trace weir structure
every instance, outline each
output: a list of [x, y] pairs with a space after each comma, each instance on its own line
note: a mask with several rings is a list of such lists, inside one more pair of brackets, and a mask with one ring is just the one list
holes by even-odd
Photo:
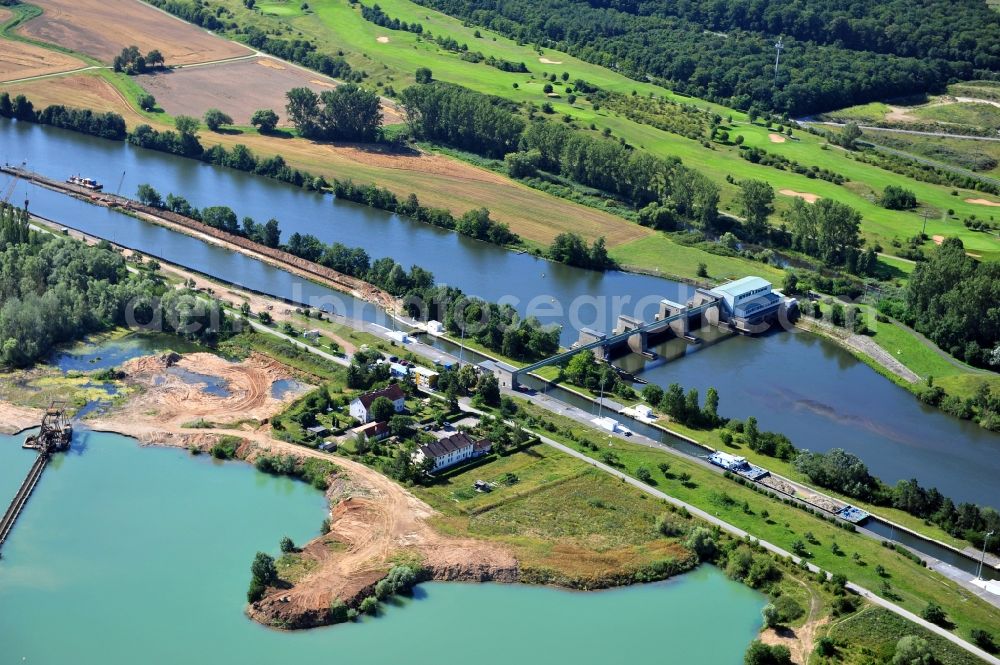
[[663, 299], [653, 320], [648, 322], [626, 315], [619, 315], [616, 326], [609, 335], [589, 328], [580, 328], [578, 341], [568, 350], [520, 368], [498, 361], [481, 364], [481, 368], [494, 371], [502, 388], [519, 389], [519, 377], [550, 365], [561, 365], [579, 352], [592, 350], [598, 360], [609, 362], [615, 353], [630, 352], [652, 358], [656, 356], [649, 351], [651, 341], [673, 335], [690, 343], [700, 343], [699, 339], [691, 335], [689, 331], [708, 325], [739, 333], [754, 334], [766, 331], [783, 317], [794, 317], [797, 311], [797, 301], [773, 290], [772, 285], [762, 278], [750, 276], [717, 286], [713, 289], [698, 289], [691, 299], [684, 303]]
[[9, 535], [18, 517], [29, 499], [52, 455], [56, 452], [68, 450], [72, 436], [72, 426], [65, 415], [64, 404], [54, 401], [44, 414], [39, 432], [27, 437], [22, 446], [23, 448], [37, 450], [39, 454], [0, 521], [0, 548]]
[[710, 310], [719, 306], [717, 302], [708, 302], [692, 307], [665, 300], [661, 302], [659, 312], [653, 321], [647, 322], [623, 315], [619, 317], [617, 326], [610, 335], [587, 328], [581, 329], [578, 342], [570, 349], [521, 368], [517, 368], [502, 362], [491, 363], [502, 387], [517, 389], [519, 385], [519, 377], [550, 365], [562, 364], [581, 351], [594, 350], [598, 359], [608, 361], [616, 350], [624, 346], [631, 352], [649, 355], [648, 342], [650, 336], [670, 332], [689, 341], [694, 341], [689, 334], [691, 318], [704, 316]]

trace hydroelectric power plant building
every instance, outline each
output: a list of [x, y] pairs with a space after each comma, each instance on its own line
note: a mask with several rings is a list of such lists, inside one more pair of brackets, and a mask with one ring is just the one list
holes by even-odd
[[715, 300], [720, 307], [705, 312], [707, 322], [714, 325], [727, 324], [731, 328], [739, 332], [752, 334], [765, 331], [783, 315], [787, 315], [797, 308], [797, 301], [773, 290], [773, 285], [762, 277], [750, 276], [722, 284], [712, 289], [699, 289], [688, 306], [695, 306]]

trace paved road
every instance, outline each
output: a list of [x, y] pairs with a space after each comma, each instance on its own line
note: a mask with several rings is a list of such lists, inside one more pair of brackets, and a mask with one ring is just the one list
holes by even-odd
[[[864, 125], [857, 125], [861, 130], [881, 131], [914, 135], [972, 140], [1000, 142], [1000, 137], [992, 137], [961, 134], [952, 134], [944, 132], [933, 132], [914, 130], [910, 130]], [[819, 125], [840, 127], [844, 127], [847, 123], [834, 122], [828, 121], [808, 121], [802, 120], [798, 123], [805, 125]]]
[[[620, 479], [646, 493], [675, 505], [741, 539], [750, 534], [707, 512], [685, 502], [670, 496], [616, 469], [591, 458], [571, 448], [539, 434], [539, 438], [546, 444]], [[848, 583], [847, 587], [862, 597], [895, 613], [950, 641], [985, 661], [994, 665], [1000, 665], [1000, 660], [975, 646], [957, 637], [947, 630], [929, 622], [890, 601], [880, 597], [865, 588], [853, 583]], [[765, 549], [784, 558], [792, 558], [796, 563], [800, 563], [801, 559], [775, 545], [763, 540], [754, 539]], [[821, 571], [819, 567], [809, 563], [809, 569], [814, 572]]]
[[92, 70], [103, 69], [110, 69], [109, 67], [93, 65], [79, 68], [58, 72], [15, 79], [0, 81], [4, 85], [9, 84], [20, 83], [56, 77], [60, 77]]

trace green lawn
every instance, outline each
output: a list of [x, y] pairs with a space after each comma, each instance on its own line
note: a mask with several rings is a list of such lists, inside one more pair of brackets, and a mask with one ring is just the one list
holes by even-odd
[[882, 102], [873, 102], [871, 103], [849, 107], [826, 113], [823, 117], [828, 117], [833, 120], [843, 122], [854, 121], [859, 124], [879, 122], [885, 119], [885, 115], [890, 111], [889, 105]]
[[[449, 534], [494, 540], [510, 546], [517, 555], [524, 575], [531, 580], [560, 582], [572, 586], [588, 586], [627, 575], [657, 561], [672, 560], [685, 568], [691, 565], [689, 554], [674, 541], [660, 537], [655, 528], [655, 520], [668, 509], [666, 504], [616, 480], [571, 457], [544, 445], [537, 446], [450, 474], [430, 487], [415, 486], [412, 491], [442, 513], [435, 525]], [[478, 480], [495, 484], [491, 492], [476, 492], [472, 484]]]
[[[651, 471], [655, 485], [664, 492], [690, 503], [789, 551], [795, 541], [805, 540], [808, 531], [819, 544], [807, 544], [811, 562], [831, 572], [841, 572], [851, 580], [885, 596], [884, 582], [888, 582], [893, 601], [918, 614], [932, 601], [942, 606], [957, 625], [956, 633], [968, 640], [971, 628], [995, 629], [1000, 623], [1000, 609], [983, 601], [957, 584], [881, 546], [878, 542], [856, 533], [850, 533], [799, 509], [769, 498], [725, 478], [690, 461], [647, 447], [618, 440], [610, 442], [602, 432], [541, 410], [525, 402], [521, 402], [522, 409], [558, 426], [559, 432], [549, 436], [599, 459], [604, 452], [614, 452], [621, 469], [633, 475], [640, 464]], [[586, 438], [598, 445], [598, 453], [585, 449], [577, 442]], [[876, 563], [884, 565], [888, 576], [882, 579], [874, 570]], [[668, 478], [656, 466], [661, 462], [669, 462]], [[832, 542], [839, 544], [842, 554], [833, 553]], [[686, 483], [678, 476], [682, 473], [690, 474]], [[852, 557], [855, 552], [861, 557], [858, 561]]]
[[780, 285], [784, 274], [782, 270], [772, 265], [739, 257], [729, 257], [713, 254], [700, 249], [683, 246], [658, 233], [611, 248], [610, 255], [623, 266], [652, 272], [668, 277], [684, 277], [697, 274], [699, 264], [704, 263], [707, 268], [708, 276], [699, 279], [709, 282], [718, 282], [749, 275], [760, 276]]

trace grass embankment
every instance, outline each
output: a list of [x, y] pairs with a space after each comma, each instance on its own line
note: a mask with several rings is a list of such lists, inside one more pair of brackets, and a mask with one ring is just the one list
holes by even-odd
[[832, 658], [815, 656], [808, 662], [813, 665], [825, 665], [829, 663], [856, 662], [862, 663], [879, 662], [890, 662], [899, 640], [903, 637], [912, 635], [927, 641], [935, 657], [935, 663], [942, 665], [979, 665], [982, 661], [943, 638], [898, 616], [884, 608], [870, 607], [831, 624], [826, 633], [838, 643], [838, 654]]
[[[483, 63], [464, 62], [460, 56], [410, 32], [388, 30], [364, 20], [357, 9], [346, 3], [324, 3], [310, 11], [281, 15], [256, 14], [254, 20], [272, 27], [291, 26], [330, 50], [343, 50], [351, 65], [369, 72], [371, 81], [399, 89], [413, 82], [415, 70], [423, 65], [432, 69], [436, 78], [520, 102], [551, 103], [556, 114], [566, 114], [585, 127], [593, 122], [598, 131], [607, 128], [633, 145], [661, 155], [674, 155], [706, 174], [721, 186], [723, 207], [733, 209], [736, 190], [725, 178], [757, 178], [769, 181], [776, 190], [787, 189], [840, 200], [857, 208], [864, 216], [864, 235], [888, 248], [890, 239], [912, 237], [922, 219], [916, 213], [885, 210], [872, 201], [888, 183], [914, 190], [921, 203], [942, 211], [953, 207], [960, 217], [983, 212], [982, 207], [963, 201], [978, 194], [963, 191], [959, 197], [950, 197], [950, 188], [922, 183], [854, 160], [841, 149], [824, 149], [824, 140], [801, 131], [783, 143], [772, 143], [770, 128], [748, 124], [745, 113], [674, 94], [652, 84], [638, 82], [560, 52], [520, 45], [486, 29], [479, 29], [480, 37], [475, 36], [476, 28], [408, 0], [388, 0], [379, 5], [390, 17], [421, 24], [436, 37], [450, 37], [476, 51], [514, 62], [525, 62], [530, 74], [504, 72]], [[766, 166], [752, 164], [738, 157], [736, 146], [713, 143], [710, 150], [699, 142], [638, 123], [603, 108], [598, 110], [581, 98], [570, 104], [560, 79], [554, 84], [556, 97], [547, 97], [543, 91], [544, 75], [569, 73], [569, 85], [579, 77], [612, 92], [661, 96], [717, 111], [724, 118], [732, 116], [734, 123], [721, 128], [743, 137], [746, 143], [806, 164], [842, 173], [852, 181], [847, 187]], [[966, 230], [961, 224], [928, 219], [928, 234], [958, 235], [970, 248], [994, 258], [1000, 251], [1000, 243], [994, 238]], [[224, 0], [224, 5], [246, 20], [250, 14], [237, 0]], [[778, 195], [779, 210], [790, 205], [790, 197]], [[641, 265], [653, 270], [658, 265]]]
[[[671, 420], [662, 413], [658, 413], [660, 420], [658, 424], [674, 432], [713, 449], [741, 455], [753, 463], [768, 469], [775, 473], [808, 486], [813, 486], [812, 481], [808, 477], [796, 470], [793, 463], [756, 452], [734, 440], [728, 444], [724, 443], [721, 437], [726, 428], [696, 429]], [[960, 549], [969, 546], [968, 542], [960, 538], [954, 537], [936, 525], [899, 509], [867, 503], [826, 488], [817, 488], [819, 492], [839, 499], [845, 502], [858, 506], [926, 537], [946, 543]], [[545, 367], [535, 373], [554, 383], [559, 383], [559, 367]], [[594, 399], [598, 398], [598, 393], [565, 382], [564, 387]], [[644, 400], [625, 400], [610, 394], [605, 397], [614, 401], [630, 403]]]
[[[546, 434], [596, 459], [613, 452], [618, 467], [633, 476], [640, 465], [651, 471], [653, 485], [670, 495], [703, 509], [752, 534], [790, 551], [798, 540], [805, 545], [812, 563], [831, 572], [844, 574], [849, 579], [919, 615], [931, 601], [945, 608], [959, 635], [968, 640], [972, 628], [991, 629], [1000, 624], [1000, 609], [986, 603], [959, 585], [862, 535], [849, 532], [825, 520], [736, 483], [693, 462], [647, 447], [618, 440], [609, 441], [604, 433], [521, 401], [519, 405], [529, 414], [556, 425], [557, 431]], [[580, 444], [581, 439], [597, 445], [597, 452]], [[886, 572], [884, 578], [875, 571], [876, 564], [881, 564]], [[669, 464], [666, 475], [658, 466], [662, 461]], [[832, 550], [836, 541], [839, 552]]]
[[[980, 384], [987, 383], [994, 390], [1000, 390], [1000, 374], [972, 367], [942, 352], [933, 344], [905, 325], [892, 321], [877, 321], [875, 309], [868, 305], [859, 304], [867, 323], [869, 337], [879, 346], [924, 380], [930, 377], [948, 393], [956, 395], [964, 399], [974, 396]], [[878, 366], [877, 362], [864, 355], [862, 359], [899, 385], [913, 392], [918, 386], [902, 380]], [[823, 321], [830, 322], [832, 305], [820, 304], [824, 314]], [[861, 357], [855, 350], [849, 349], [854, 355]], [[833, 332], [841, 332], [845, 329], [836, 328]], [[811, 321], [811, 317], [802, 317], [807, 322]]]
[[[414, 492], [443, 514], [435, 519], [436, 526], [450, 535], [469, 536], [502, 542], [514, 549], [525, 580], [585, 588], [659, 577], [652, 568], [663, 564], [665, 572], [678, 573], [694, 565], [691, 555], [673, 539], [662, 538], [655, 529], [656, 519], [668, 510], [666, 504], [616, 480], [571, 457], [544, 446], [537, 446], [450, 474], [430, 487], [414, 487]], [[489, 493], [474, 492], [473, 483], [477, 480], [496, 483], [496, 487]]]

